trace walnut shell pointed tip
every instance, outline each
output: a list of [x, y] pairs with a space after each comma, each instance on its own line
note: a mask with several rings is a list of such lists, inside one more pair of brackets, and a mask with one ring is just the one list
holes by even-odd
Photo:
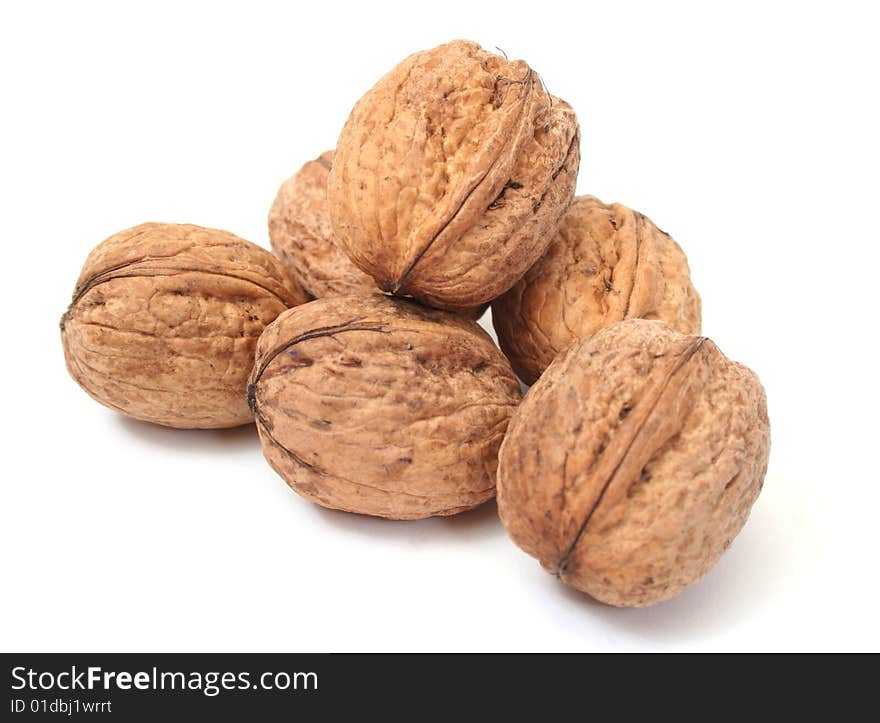
[[511, 421], [500, 453], [498, 479], [498, 511], [513, 541], [564, 582], [606, 604], [637, 608], [669, 599], [698, 581], [716, 562], [742, 528], [761, 489], [768, 462], [770, 439], [765, 393], [755, 373], [724, 356], [708, 338], [680, 334], [658, 321], [631, 320], [614, 324], [575, 344], [555, 360], [530, 390]]
[[[373, 278], [355, 265], [335, 240], [330, 220], [327, 192], [328, 178], [334, 162], [335, 151], [327, 151], [314, 160], [305, 163], [298, 172], [283, 182], [270, 209], [268, 224], [272, 250], [282, 261], [292, 275], [313, 298], [354, 294], [374, 294], [380, 291]], [[489, 304], [483, 304], [473, 307], [454, 307], [449, 309], [476, 321], [485, 311]]]
[[508, 289], [543, 253], [561, 215], [572, 200], [579, 162], [579, 130], [573, 110], [563, 101], [547, 94], [537, 74], [524, 61], [514, 61], [486, 52], [473, 42], [457, 41], [411, 55], [376, 83], [355, 106], [341, 134], [328, 188], [331, 219], [337, 240], [357, 266], [373, 277], [381, 289], [440, 308], [456, 309], [486, 303]]

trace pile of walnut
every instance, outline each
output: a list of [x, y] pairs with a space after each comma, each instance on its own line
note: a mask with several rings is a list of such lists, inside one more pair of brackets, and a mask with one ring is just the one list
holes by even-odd
[[[700, 298], [691, 283], [687, 259], [677, 243], [638, 212], [588, 196], [574, 197], [581, 139], [573, 109], [548, 93], [528, 64], [486, 52], [474, 43], [457, 41], [407, 57], [357, 102], [333, 150], [308, 163], [282, 185], [268, 217], [272, 254], [229, 233], [190, 225], [147, 223], [122, 232], [101, 243], [87, 259], [60, 327], [70, 375], [97, 401], [133, 418], [177, 428], [220, 428], [255, 422], [267, 461], [298, 494], [327, 507], [398, 520], [456, 514], [497, 496], [500, 516], [513, 540], [563, 581], [612, 606], [645, 606], [671, 597], [704, 576], [742, 528], [762, 485], [770, 449], [765, 394], [754, 372], [726, 358], [700, 331]], [[475, 322], [490, 303], [501, 350]], [[523, 401], [518, 378], [532, 386]]]

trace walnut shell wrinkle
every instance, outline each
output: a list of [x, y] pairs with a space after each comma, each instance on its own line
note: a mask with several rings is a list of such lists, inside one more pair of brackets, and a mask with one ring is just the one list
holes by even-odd
[[525, 63], [488, 53], [472, 42], [456, 41], [408, 57], [374, 85], [356, 104], [340, 136], [328, 187], [331, 219], [338, 243], [358, 266], [373, 277], [381, 289], [441, 308], [453, 309], [484, 304], [507, 290], [542, 255], [573, 196], [579, 161], [579, 133], [574, 111], [563, 101], [546, 93], [538, 75]]
[[719, 558], [743, 526], [763, 484], [769, 453], [769, 427], [764, 390], [754, 372], [726, 358], [708, 338], [677, 333], [662, 322], [636, 319], [616, 323], [575, 344], [555, 360], [529, 392], [512, 419], [500, 453], [498, 477], [498, 511], [513, 541], [562, 581], [609, 605], [644, 606], [671, 598], [701, 578]]
[[644, 216], [620, 204], [607, 205], [592, 196], [580, 196], [574, 200], [544, 256], [508, 291], [492, 303], [492, 319], [500, 344], [518, 375], [525, 383], [532, 384], [556, 356], [576, 341], [592, 334], [604, 327], [624, 319], [641, 318], [663, 321], [682, 333], [698, 334], [701, 327], [701, 301], [691, 282], [687, 258], [677, 243]]
[[147, 223], [115, 234], [97, 246], [88, 257], [77, 282], [72, 301], [61, 322], [62, 342], [69, 372], [85, 391], [102, 404], [133, 418], [177, 428], [224, 428], [253, 422], [245, 395], [257, 339], [267, 324], [288, 307], [307, 301], [307, 296], [277, 258], [269, 252], [230, 233], [192, 225]]
[[[269, 233], [273, 250], [294, 277], [313, 298], [354, 294], [374, 294], [380, 291], [372, 277], [357, 267], [335, 242], [330, 219], [326, 188], [336, 151], [327, 151], [315, 160], [307, 163], [281, 186], [269, 214]], [[488, 307], [488, 302], [475, 307], [457, 307], [449, 309], [474, 320], [479, 319]]]
[[333, 239], [327, 196], [327, 181], [336, 151], [328, 151], [306, 164], [295, 174], [281, 185], [269, 214], [269, 233], [272, 249], [308, 294], [315, 298], [377, 292], [377, 287], [372, 277], [360, 270], [338, 246]]
[[453, 314], [424, 308], [414, 303], [377, 294], [372, 296], [327, 297], [285, 312], [266, 328], [259, 342], [248, 394], [267, 461], [297, 493], [325, 507], [394, 519], [413, 519], [458, 513], [476, 506], [494, 497], [498, 452], [508, 421], [520, 399], [520, 387], [505, 357], [478, 324]]

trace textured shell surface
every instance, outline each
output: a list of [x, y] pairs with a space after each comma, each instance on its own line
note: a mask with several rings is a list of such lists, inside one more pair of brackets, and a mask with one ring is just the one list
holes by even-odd
[[61, 322], [62, 340], [69, 373], [97, 401], [125, 415], [162, 425], [183, 428], [218, 428], [242, 425], [253, 421], [246, 402], [246, 389], [257, 339], [267, 324], [288, 307], [307, 301], [307, 296], [274, 255], [228, 232], [186, 224], [145, 223], [114, 235], [97, 246], [88, 257], [77, 282], [72, 301]]
[[267, 461], [292, 488], [306, 498], [326, 507], [395, 519], [411, 519], [453, 514], [479, 505], [494, 496], [498, 451], [509, 419], [521, 397], [519, 385], [505, 357], [478, 324], [459, 316], [378, 294], [370, 296], [327, 297], [288, 311], [267, 327], [259, 342], [249, 395]]
[[372, 277], [359, 269], [338, 246], [333, 239], [327, 196], [327, 182], [336, 151], [329, 151], [303, 165], [301, 169], [281, 185], [270, 211], [268, 222], [272, 249], [308, 294], [315, 298], [362, 293], [376, 293], [377, 287]]
[[684, 334], [699, 334], [701, 326], [701, 301], [691, 281], [687, 258], [678, 244], [643, 215], [620, 204], [605, 204], [591, 196], [580, 196], [574, 200], [544, 256], [509, 290], [493, 302], [493, 324], [501, 345], [518, 375], [526, 384], [532, 384], [556, 356], [574, 342], [618, 321], [635, 318], [661, 320]]
[[337, 240], [356, 264], [374, 278], [381, 289], [441, 308], [454, 309], [486, 303], [508, 289], [544, 252], [561, 215], [573, 197], [579, 162], [579, 132], [574, 112], [565, 102], [546, 93], [538, 75], [525, 63], [488, 53], [472, 42], [456, 41], [408, 57], [385, 76], [357, 102], [340, 136], [328, 188], [331, 218]]
[[764, 390], [754, 372], [726, 358], [707, 338], [680, 334], [659, 321], [629, 320], [609, 326], [560, 355], [530, 390], [514, 416], [500, 453], [498, 480], [499, 513], [513, 540], [564, 582], [611, 606], [645, 606], [670, 598], [700, 579], [720, 557], [744, 524], [762, 486], [769, 455], [769, 427]]
[[[269, 231], [273, 251], [285, 264], [294, 277], [313, 298], [354, 294], [374, 294], [380, 291], [372, 277], [357, 267], [335, 241], [330, 219], [327, 192], [328, 177], [334, 161], [335, 151], [327, 151], [316, 160], [308, 162], [281, 186], [269, 214]], [[474, 307], [449, 307], [452, 311], [475, 320], [480, 318], [489, 306], [485, 303]]]

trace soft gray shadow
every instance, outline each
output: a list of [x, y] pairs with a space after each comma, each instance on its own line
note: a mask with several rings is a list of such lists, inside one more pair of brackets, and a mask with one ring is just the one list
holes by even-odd
[[316, 505], [312, 506], [316, 514], [320, 516], [324, 522], [344, 531], [374, 538], [379, 537], [412, 541], [428, 541], [452, 537], [459, 539], [480, 539], [505, 534], [497, 513], [497, 506], [494, 499], [475, 509], [449, 517], [438, 517], [421, 520], [392, 520], [329, 509]]
[[236, 453], [246, 450], [259, 451], [260, 445], [255, 426], [251, 424], [228, 429], [208, 430], [188, 430], [174, 429], [132, 419], [119, 415], [118, 424], [129, 434], [141, 441], [178, 452], [216, 455], [221, 454]]
[[583, 608], [584, 614], [654, 643], [682, 643], [691, 640], [705, 640], [745, 623], [764, 607], [777, 601], [786, 591], [786, 579], [800, 563], [799, 540], [782, 536], [771, 509], [760, 508], [755, 510], [746, 526], [720, 561], [701, 581], [675, 598], [648, 608], [634, 609], [615, 608], [600, 603], [557, 581], [548, 575], [546, 584], [555, 586], [558, 594], [567, 599], [572, 606]]

